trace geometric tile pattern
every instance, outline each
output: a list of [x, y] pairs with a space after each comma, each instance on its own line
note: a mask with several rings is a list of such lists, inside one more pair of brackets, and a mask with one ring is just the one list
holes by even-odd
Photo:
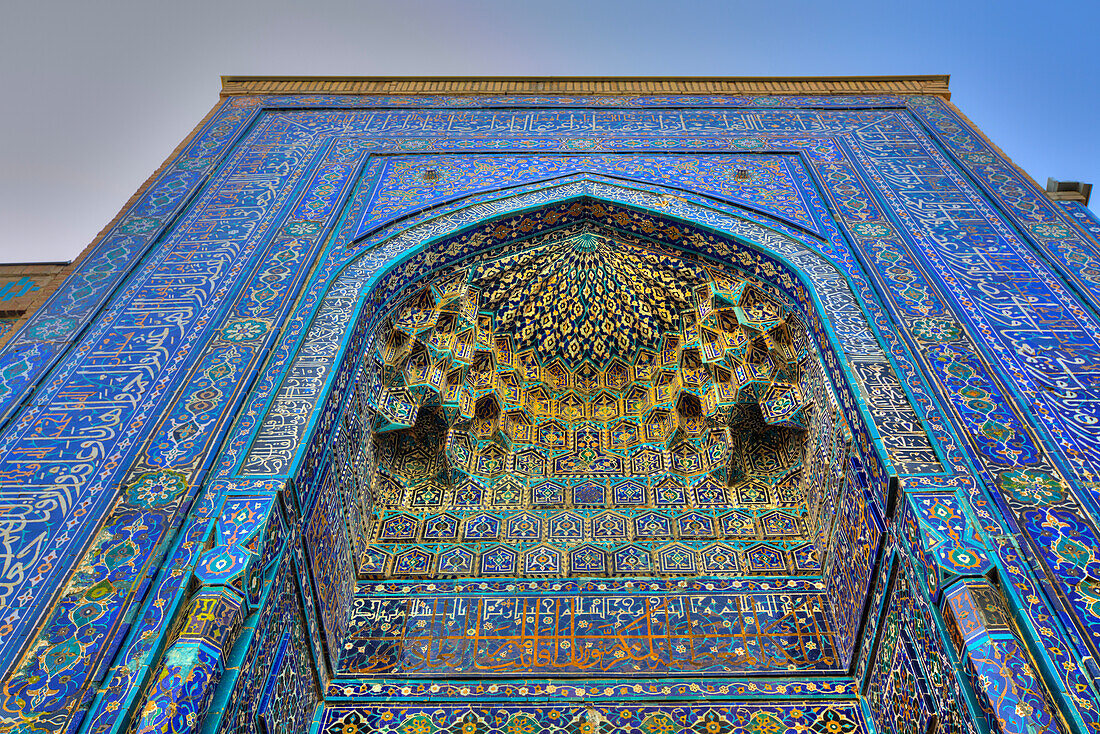
[[909, 731], [1048, 730], [1100, 731], [1097, 602], [1100, 389], [1091, 377], [1100, 363], [1100, 241], [1089, 213], [1051, 203], [943, 99], [916, 95], [372, 97], [296, 94], [225, 99], [0, 351], [1, 646], [3, 729], [112, 732], [125, 720], [141, 731], [365, 731], [776, 732], [869, 731]]
[[952, 587], [945, 595], [944, 609], [956, 653], [964, 659], [991, 729], [997, 731], [1014, 731], [1018, 717], [1024, 717], [1034, 729], [1052, 731], [1061, 728], [1045, 691], [1037, 676], [1026, 651], [1013, 633], [1010, 619], [999, 592], [986, 581], [968, 579]]
[[524, 705], [504, 704], [488, 708], [454, 704], [437, 707], [396, 705], [354, 706], [344, 705], [326, 709], [320, 731], [326, 734], [364, 734], [369, 731], [389, 734], [410, 734], [414, 732], [460, 732], [470, 734], [514, 734], [521, 732], [604, 734], [620, 731], [639, 732], [643, 734], [731, 734], [735, 732], [790, 734], [797, 732], [863, 734], [869, 732], [856, 702], [840, 702], [825, 704], [800, 701], [785, 705], [738, 704], [703, 706], [659, 706], [642, 703], [614, 703], [597, 706], [538, 703]]
[[[801, 464], [827, 414], [813, 405], [821, 372], [800, 321], [750, 278], [654, 245], [630, 246], [585, 226], [525, 242], [512, 254], [496, 255], [442, 271], [404, 300], [382, 327], [363, 373], [370, 438], [377, 468], [370, 477], [374, 507], [372, 548], [395, 560], [378, 571], [396, 576], [463, 576], [469, 567], [509, 575], [576, 575], [698, 573], [785, 574], [811, 571], [818, 496]], [[503, 559], [498, 541], [518, 552], [515, 562], [468, 564], [465, 557]], [[461, 542], [465, 553], [432, 541]], [[417, 551], [403, 550], [392, 543], [418, 543]]]
[[942, 589], [959, 576], [982, 576], [993, 567], [989, 555], [980, 536], [964, 513], [961, 503], [954, 493], [923, 493], [906, 493], [905, 526], [914, 558], [923, 564], [931, 598], [937, 600]]

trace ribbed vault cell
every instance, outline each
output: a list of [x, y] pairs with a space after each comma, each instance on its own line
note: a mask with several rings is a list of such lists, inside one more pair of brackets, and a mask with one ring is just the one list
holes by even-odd
[[376, 576], [415, 577], [663, 575], [783, 575], [815, 573], [820, 567], [817, 551], [825, 531], [820, 511], [832, 489], [825, 486], [826, 468], [847, 446], [804, 326], [763, 281], [651, 242], [624, 242], [587, 225], [442, 270], [404, 299], [380, 328], [362, 374], [364, 402], [370, 422], [369, 478], [373, 500], [361, 543], [364, 573]]

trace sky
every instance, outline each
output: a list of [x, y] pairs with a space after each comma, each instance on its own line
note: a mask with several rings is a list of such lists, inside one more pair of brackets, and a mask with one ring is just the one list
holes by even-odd
[[0, 262], [70, 261], [87, 245], [217, 101], [221, 75], [379, 75], [768, 76], [951, 74], [952, 101], [1033, 178], [1045, 185], [1047, 177], [1098, 183], [1094, 211], [1100, 198], [1100, 0], [1060, 0], [1056, 3], [1015, 0], [881, 0], [858, 2], [812, 0], [700, 1], [508, 0], [477, 2], [470, 0], [313, 0], [309, 3], [278, 0], [94, 1], [0, 0], [0, 93], [6, 101], [0, 119]]

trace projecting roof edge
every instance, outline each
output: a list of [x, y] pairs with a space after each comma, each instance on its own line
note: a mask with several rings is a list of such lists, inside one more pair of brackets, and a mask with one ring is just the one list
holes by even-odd
[[934, 95], [949, 99], [949, 74], [937, 75], [842, 77], [405, 77], [360, 77], [222, 76], [222, 96], [269, 94], [287, 95], [298, 94], [471, 95], [660, 95], [679, 94], [702, 95], [858, 95], [879, 94], [902, 95]]

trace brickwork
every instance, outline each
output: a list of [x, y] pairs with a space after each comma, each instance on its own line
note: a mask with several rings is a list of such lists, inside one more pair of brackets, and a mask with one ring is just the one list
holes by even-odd
[[785, 78], [735, 77], [689, 77], [667, 78], [625, 77], [528, 77], [269, 77], [223, 76], [222, 95], [281, 94], [365, 94], [454, 95], [477, 94], [600, 95], [652, 95], [675, 94], [710, 95], [850, 95], [880, 94], [933, 95], [949, 98], [947, 75], [890, 77], [793, 77]]

